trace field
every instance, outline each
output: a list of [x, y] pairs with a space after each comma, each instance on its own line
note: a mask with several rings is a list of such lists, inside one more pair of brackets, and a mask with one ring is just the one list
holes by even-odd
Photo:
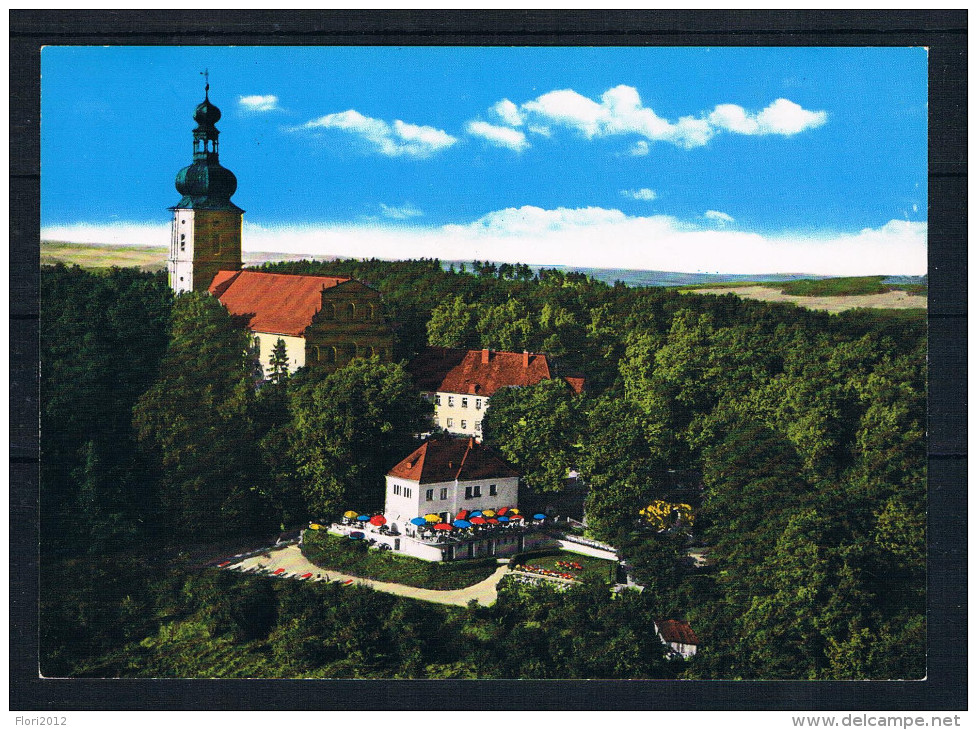
[[790, 303], [810, 309], [835, 313], [856, 308], [885, 309], [927, 309], [927, 297], [900, 290], [894, 290], [876, 294], [844, 295], [793, 295], [783, 293], [781, 289], [768, 286], [753, 285], [745, 286], [697, 288], [693, 290], [682, 289], [695, 294], [735, 294], [739, 297], [771, 302]]
[[[137, 267], [146, 271], [154, 271], [165, 270], [168, 246], [129, 246], [86, 244], [50, 241], [42, 241], [40, 247], [40, 265], [53, 265], [59, 263], [93, 269], [116, 267]], [[256, 252], [244, 251], [243, 256], [245, 265], [258, 265], [269, 262], [308, 259], [314, 258], [306, 255], [270, 252]], [[321, 260], [327, 260], [333, 257], [314, 257]]]
[[168, 250], [166, 246], [102, 246], [61, 242], [41, 241], [40, 265], [53, 265], [59, 263], [67, 265], [76, 265], [86, 268], [137, 267], [146, 271], [153, 271], [165, 269]]
[[359, 577], [435, 590], [450, 590], [464, 588], [479, 582], [491, 576], [498, 566], [494, 558], [478, 560], [437, 563], [423, 561], [415, 558], [367, 549], [365, 544], [325, 533], [308, 530], [305, 535], [301, 550], [308, 560], [323, 568], [329, 568]]

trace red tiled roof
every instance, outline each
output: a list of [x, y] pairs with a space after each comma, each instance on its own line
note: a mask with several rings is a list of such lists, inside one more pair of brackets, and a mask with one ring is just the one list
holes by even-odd
[[693, 645], [698, 645], [700, 641], [692, 629], [688, 622], [680, 620], [660, 620], [655, 623], [664, 642], [669, 642]]
[[445, 348], [429, 347], [417, 355], [410, 364], [409, 368], [420, 389], [425, 391], [480, 395], [489, 398], [500, 388], [514, 386], [530, 386], [551, 378], [549, 363], [545, 354], [504, 352], [485, 350], [464, 350]]
[[563, 378], [571, 387], [575, 394], [579, 395], [584, 391], [585, 379], [582, 377], [573, 377], [567, 376]]
[[290, 335], [302, 335], [321, 306], [321, 291], [351, 280], [345, 277], [290, 275], [243, 270], [239, 271], [219, 271], [209, 287], [210, 293], [218, 297], [232, 316], [246, 318], [248, 327], [254, 331]]
[[519, 473], [492, 450], [470, 438], [468, 439], [433, 439], [426, 442], [390, 470], [387, 475], [422, 483], [448, 482], [453, 480], [464, 481], [509, 477], [518, 477]]

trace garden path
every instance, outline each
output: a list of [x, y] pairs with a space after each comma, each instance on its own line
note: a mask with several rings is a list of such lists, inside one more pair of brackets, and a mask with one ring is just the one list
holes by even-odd
[[291, 545], [242, 559], [226, 568], [246, 572], [274, 573], [277, 569], [283, 569], [282, 577], [296, 578], [307, 573], [312, 573], [312, 580], [318, 580], [346, 582], [351, 580], [353, 584], [362, 585], [376, 590], [410, 598], [446, 605], [465, 606], [473, 599], [483, 606], [491, 605], [497, 598], [497, 585], [508, 569], [508, 565], [502, 565], [487, 579], [466, 588], [451, 590], [434, 590], [415, 587], [402, 584], [379, 581], [345, 574], [339, 571], [319, 567], [308, 560], [297, 545]]

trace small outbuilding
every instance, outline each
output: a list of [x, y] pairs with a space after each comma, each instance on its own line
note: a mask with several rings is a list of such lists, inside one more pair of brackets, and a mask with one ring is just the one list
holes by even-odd
[[683, 620], [655, 620], [656, 632], [661, 640], [669, 649], [673, 655], [688, 659], [695, 655], [699, 644], [699, 640], [689, 623]]

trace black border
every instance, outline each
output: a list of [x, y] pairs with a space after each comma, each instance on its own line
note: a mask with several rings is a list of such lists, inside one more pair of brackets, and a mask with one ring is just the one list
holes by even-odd
[[[533, 709], [674, 710], [963, 710], [967, 707], [966, 384], [966, 86], [967, 14], [965, 10], [911, 11], [226, 11], [41, 11], [11, 10], [10, 15], [10, 389], [10, 710], [345, 710], [366, 704], [375, 709], [470, 709], [474, 700], [481, 707], [510, 707], [513, 695], [531, 696]], [[929, 424], [929, 640], [927, 680], [914, 682], [560, 681], [506, 680], [481, 681], [105, 680], [41, 680], [37, 678], [37, 540], [38, 292], [40, 164], [39, 151], [40, 49], [43, 45], [344, 45], [925, 46], [929, 48], [930, 419]]]

